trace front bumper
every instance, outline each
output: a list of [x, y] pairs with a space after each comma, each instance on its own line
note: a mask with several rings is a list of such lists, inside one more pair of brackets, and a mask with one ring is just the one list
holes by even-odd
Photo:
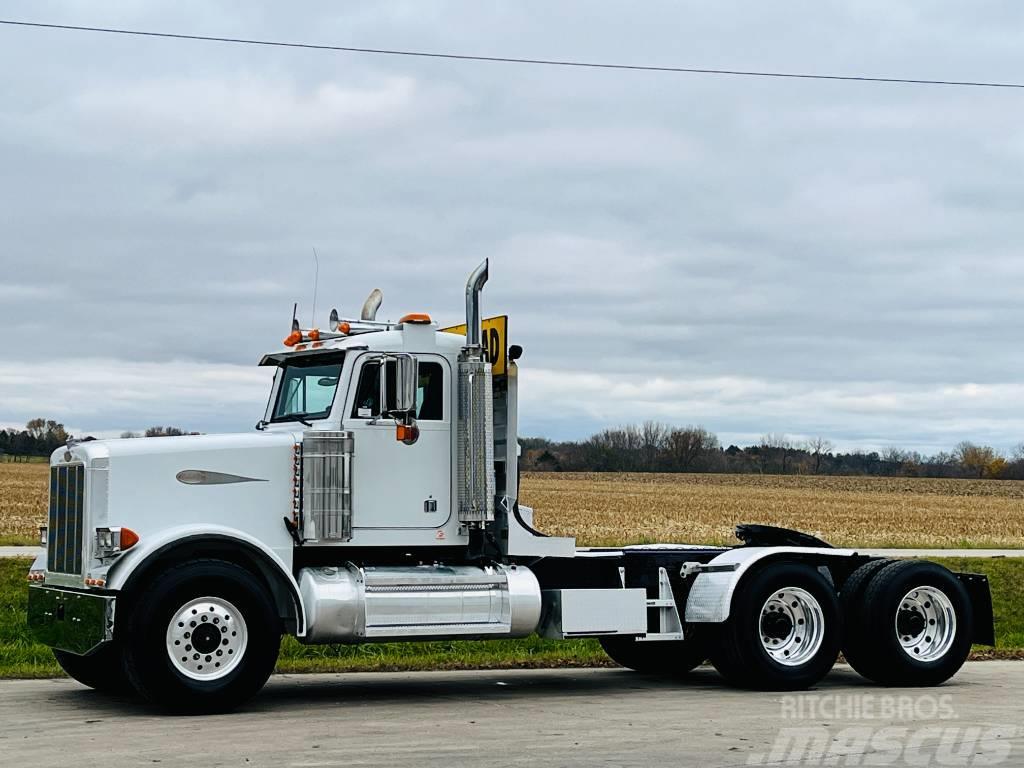
[[115, 602], [114, 595], [94, 594], [44, 586], [29, 586], [27, 621], [29, 630], [38, 641], [54, 648], [80, 655], [86, 655], [113, 639]]

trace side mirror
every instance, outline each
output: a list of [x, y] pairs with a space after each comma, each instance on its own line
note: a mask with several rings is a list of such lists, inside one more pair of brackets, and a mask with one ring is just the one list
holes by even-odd
[[511, 345], [508, 350], [508, 357], [509, 361], [515, 361], [519, 359], [523, 354], [523, 350], [522, 346], [518, 345]]
[[404, 419], [409, 419], [413, 417], [416, 407], [417, 377], [417, 359], [412, 355], [406, 354], [388, 355], [382, 360], [383, 374], [380, 378], [381, 387], [380, 398], [383, 416]]
[[415, 356], [405, 353], [385, 356], [381, 361], [382, 368], [380, 400], [384, 417], [394, 418], [396, 425], [396, 440], [412, 446], [418, 439], [419, 431], [415, 418], [418, 383], [418, 364]]

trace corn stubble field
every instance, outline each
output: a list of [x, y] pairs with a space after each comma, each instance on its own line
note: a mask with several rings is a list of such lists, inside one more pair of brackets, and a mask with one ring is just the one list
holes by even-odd
[[[524, 473], [521, 500], [535, 509], [535, 524], [549, 534], [575, 536], [580, 544], [595, 546], [653, 542], [734, 543], [734, 524], [745, 522], [785, 526], [817, 534], [834, 544], [848, 546], [1019, 548], [1024, 545], [1024, 482], [1009, 481], [750, 475], [566, 473]], [[46, 464], [16, 464], [0, 463], [0, 543], [34, 543], [46, 516], [47, 472]]]
[[962, 547], [1018, 548], [1024, 546], [1024, 482], [1008, 481], [752, 475], [553, 473], [531, 473], [523, 476], [522, 502], [534, 507], [537, 528], [555, 535], [575, 535], [580, 544], [596, 546], [632, 543], [671, 542], [720, 544], [736, 543], [733, 527], [741, 522], [777, 525], [817, 534], [835, 545], [848, 546], [957, 548]]
[[38, 526], [45, 524], [48, 498], [48, 465], [44, 463], [0, 463], [0, 543], [37, 543], [39, 536]]

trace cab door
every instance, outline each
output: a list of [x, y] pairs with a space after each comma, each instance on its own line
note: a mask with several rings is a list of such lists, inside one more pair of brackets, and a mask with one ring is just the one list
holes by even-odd
[[373, 416], [379, 414], [381, 360], [371, 353], [364, 353], [357, 359], [346, 403], [345, 428], [354, 434], [353, 478], [353, 529], [436, 528], [446, 524], [451, 514], [451, 399], [452, 373], [448, 362], [442, 355], [417, 355], [416, 423], [419, 428], [419, 438], [413, 445], [407, 445], [397, 439], [394, 419]]

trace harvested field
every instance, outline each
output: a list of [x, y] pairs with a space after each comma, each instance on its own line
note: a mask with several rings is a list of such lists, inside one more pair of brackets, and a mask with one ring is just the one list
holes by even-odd
[[0, 543], [37, 543], [39, 536], [38, 526], [45, 524], [48, 494], [48, 465], [44, 463], [0, 463]]
[[[1024, 548], [1024, 482], [1009, 481], [896, 478], [677, 474], [524, 473], [522, 501], [536, 509], [536, 523], [543, 531], [557, 535], [575, 535], [581, 545], [613, 545], [651, 542], [734, 543], [733, 526], [741, 521], [787, 526], [817, 534], [839, 546]], [[46, 515], [47, 471], [46, 464], [0, 464], [0, 543], [34, 543]]]
[[540, 529], [554, 535], [575, 535], [580, 544], [593, 546], [659, 542], [704, 543], [735, 543], [733, 528], [740, 521], [789, 527], [817, 534], [834, 544], [848, 546], [957, 548], [964, 547], [1024, 548], [1024, 482], [898, 478], [673, 474], [525, 473], [522, 480], [521, 500], [535, 509], [535, 522]]

